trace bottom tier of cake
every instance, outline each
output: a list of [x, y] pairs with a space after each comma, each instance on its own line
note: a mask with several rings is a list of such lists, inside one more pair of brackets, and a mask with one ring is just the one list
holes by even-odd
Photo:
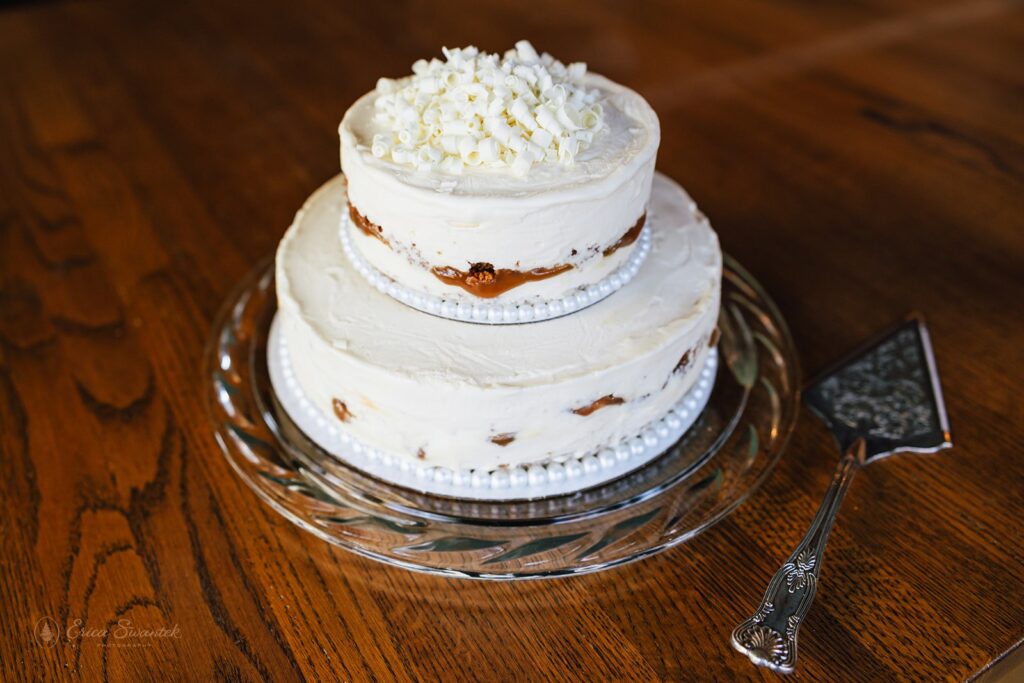
[[299, 213], [279, 247], [276, 270], [280, 328], [295, 384], [312, 407], [336, 421], [334, 428], [376, 454], [408, 463], [408, 469], [487, 472], [595, 456], [638, 435], [669, 414], [699, 380], [714, 340], [719, 303], [722, 259], [715, 234], [680, 187], [660, 174], [655, 180], [648, 215], [653, 249], [630, 285], [588, 308], [545, 322], [497, 326], [480, 325], [429, 316], [380, 293], [360, 276], [343, 254], [338, 225], [346, 208], [344, 179], [339, 176], [317, 190]]
[[666, 414], [646, 425], [642, 431], [592, 454], [555, 461], [544, 461], [525, 466], [451, 470], [446, 467], [417, 462], [382, 451], [354, 437], [329, 414], [316, 407], [308, 398], [296, 380], [288, 346], [283, 336], [280, 324], [276, 318], [270, 332], [267, 347], [269, 375], [278, 402], [295, 425], [318, 446], [336, 459], [385, 481], [420, 492], [468, 500], [489, 501], [539, 499], [593, 488], [618, 479], [646, 465], [677, 443], [700, 417], [710, 398], [718, 366], [717, 349], [711, 349], [694, 385]]

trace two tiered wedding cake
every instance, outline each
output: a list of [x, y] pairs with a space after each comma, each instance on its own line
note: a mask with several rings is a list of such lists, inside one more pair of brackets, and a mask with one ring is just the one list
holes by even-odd
[[686, 395], [692, 412], [705, 392], [693, 389], [713, 352], [722, 262], [716, 235], [680, 186], [653, 171], [660, 134], [657, 116], [639, 95], [575, 64], [566, 66], [522, 42], [502, 57], [467, 49], [443, 51], [446, 59], [416, 62], [412, 77], [382, 81], [347, 112], [340, 126], [343, 175], [331, 180], [308, 200], [282, 241], [277, 254], [278, 331], [288, 379], [339, 446], [342, 458], [384, 464], [445, 485], [505, 488], [544, 478], [589, 481], [582, 475], [606, 462], [629, 460], [633, 442], [678, 427], [686, 418]]

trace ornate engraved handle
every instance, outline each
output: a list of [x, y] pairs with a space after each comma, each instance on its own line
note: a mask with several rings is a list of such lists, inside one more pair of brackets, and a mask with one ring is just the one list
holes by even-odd
[[794, 670], [797, 653], [797, 638], [799, 627], [809, 610], [815, 594], [823, 555], [827, 540], [840, 506], [855, 472], [864, 463], [865, 451], [863, 439], [858, 439], [844, 453], [830, 486], [808, 532], [784, 565], [773, 577], [757, 612], [734, 630], [731, 639], [734, 647], [749, 657], [754, 664], [782, 673], [790, 673]]

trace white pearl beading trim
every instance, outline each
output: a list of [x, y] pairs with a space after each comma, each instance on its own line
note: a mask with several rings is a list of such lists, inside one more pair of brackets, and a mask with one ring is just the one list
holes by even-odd
[[539, 299], [510, 303], [473, 302], [428, 294], [406, 287], [378, 270], [366, 260], [352, 242], [347, 207], [342, 207], [339, 232], [343, 250], [354, 268], [369, 284], [382, 293], [422, 312], [449, 319], [482, 324], [513, 324], [541, 321], [556, 318], [587, 307], [605, 298], [620, 289], [634, 278], [651, 249], [651, 228], [649, 224], [643, 228], [627, 261], [609, 275], [595, 283], [582, 286], [557, 299]]
[[380, 451], [352, 436], [338, 425], [338, 421], [310, 402], [294, 376], [287, 343], [275, 316], [268, 344], [268, 358], [271, 382], [284, 409], [302, 431], [333, 457], [379, 478], [420, 492], [456, 498], [479, 500], [513, 500], [542, 498], [591, 488], [626, 475], [653, 460], [677, 442], [699, 417], [709, 399], [718, 363], [717, 349], [711, 349], [696, 383], [667, 414], [651, 423], [639, 433], [595, 454], [536, 464], [489, 470], [456, 469], [417, 463], [407, 457]]

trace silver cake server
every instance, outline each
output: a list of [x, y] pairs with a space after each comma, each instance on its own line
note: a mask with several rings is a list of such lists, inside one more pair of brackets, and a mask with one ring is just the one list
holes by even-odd
[[792, 673], [796, 661], [798, 631], [814, 599], [826, 541], [853, 476], [860, 468], [894, 453], [907, 451], [929, 453], [953, 446], [929, 337], [923, 318], [914, 314], [909, 320], [850, 355], [813, 383], [803, 397], [809, 408], [823, 419], [838, 442], [842, 456], [836, 473], [807, 534], [771, 581], [756, 613], [732, 631], [732, 645], [758, 665], [783, 673]]

